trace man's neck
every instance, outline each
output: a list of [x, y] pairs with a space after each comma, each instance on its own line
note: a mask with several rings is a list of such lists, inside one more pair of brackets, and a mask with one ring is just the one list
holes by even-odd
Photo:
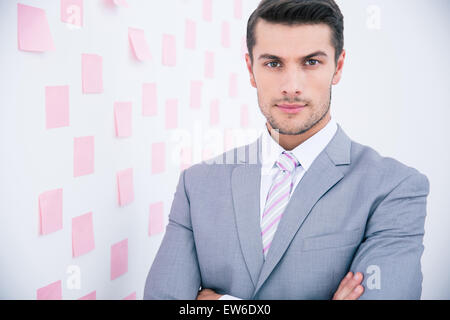
[[278, 131], [273, 129], [267, 121], [266, 123], [266, 127], [273, 139], [282, 147], [287, 151], [291, 151], [314, 135], [326, 126], [330, 121], [331, 117], [329, 112], [325, 117], [309, 130], [301, 134], [297, 135], [289, 135], [279, 134]]

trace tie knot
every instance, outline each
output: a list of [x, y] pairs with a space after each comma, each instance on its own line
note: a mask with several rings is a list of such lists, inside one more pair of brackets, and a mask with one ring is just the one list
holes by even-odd
[[296, 167], [300, 165], [299, 161], [296, 158], [292, 153], [288, 151], [285, 151], [280, 154], [278, 161], [277, 160], [276, 165], [283, 171], [287, 171], [291, 173], [295, 170]]

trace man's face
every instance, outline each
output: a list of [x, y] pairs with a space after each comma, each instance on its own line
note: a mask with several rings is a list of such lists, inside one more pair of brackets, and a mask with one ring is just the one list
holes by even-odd
[[[246, 57], [247, 65], [250, 75], [252, 86], [257, 88], [258, 101], [261, 111], [273, 129], [278, 129], [280, 134], [291, 135], [298, 135], [312, 128], [329, 114], [331, 95], [331, 86], [339, 82], [341, 75], [345, 51], [341, 54], [337, 67], [335, 63], [335, 50], [331, 42], [332, 32], [330, 27], [325, 24], [288, 26], [270, 23], [260, 19], [255, 28], [256, 44], [253, 49], [253, 66], [247, 53]], [[300, 109], [287, 111], [281, 107], [283, 105], [302, 105], [306, 107]]]

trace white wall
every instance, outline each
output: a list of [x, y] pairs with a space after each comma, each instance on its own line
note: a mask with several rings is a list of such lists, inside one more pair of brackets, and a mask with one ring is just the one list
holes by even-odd
[[[163, 200], [166, 224], [180, 169], [179, 163], [172, 161], [171, 154], [176, 148], [175, 129], [165, 130], [165, 99], [177, 98], [179, 102], [179, 127], [192, 135], [193, 163], [201, 161], [201, 148], [208, 148], [205, 131], [218, 128], [220, 134], [240, 126], [241, 106], [248, 105], [250, 130], [259, 131], [264, 120], [257, 105], [255, 89], [250, 86], [243, 56], [242, 42], [248, 17], [258, 4], [258, 0], [244, 0], [242, 19], [234, 17], [233, 2], [213, 0], [213, 22], [203, 21], [201, 0], [150, 1], [128, 0], [129, 8], [114, 7], [101, 0], [84, 0], [84, 26], [80, 29], [71, 28], [61, 22], [59, 0], [0, 1], [0, 135], [1, 139], [0, 176], [0, 299], [36, 299], [36, 290], [58, 280], [62, 280], [62, 299], [77, 299], [95, 290], [98, 299], [121, 299], [134, 292], [141, 300], [146, 276], [164, 233], [148, 236], [149, 204]], [[450, 115], [448, 86], [445, 82], [449, 69], [448, 15], [450, 6], [447, 0], [341, 1], [340, 5], [345, 17], [345, 45], [347, 55], [342, 82], [333, 89], [332, 114], [353, 140], [371, 146], [383, 155], [395, 158], [427, 175], [431, 184], [425, 237], [423, 299], [450, 299], [450, 255], [447, 249], [450, 201], [446, 193], [450, 188], [448, 139], [450, 131], [445, 118]], [[43, 53], [33, 53], [17, 50], [17, 2], [45, 9], [56, 50]], [[45, 129], [45, 86], [70, 85], [70, 126], [56, 129]], [[63, 187], [63, 229], [47, 235], [38, 234], [38, 197], [42, 192]], [[78, 257], [72, 258], [71, 219], [89, 211], [93, 212], [95, 250]], [[96, 53], [103, 57], [104, 93], [95, 95], [81, 94], [81, 53]], [[95, 135], [95, 173], [82, 177], [73, 178], [73, 137]], [[114, 136], [114, 101], [131, 101], [133, 105], [133, 134], [131, 138], [119, 139]], [[128, 237], [128, 272], [115, 280], [110, 280], [110, 245]], [[135, 200], [122, 208], [117, 203], [116, 172], [130, 167], [134, 169]], [[144, 29], [153, 59], [146, 62], [136, 62], [128, 44], [128, 27]], [[144, 82], [156, 82], [158, 86], [158, 116], [143, 118], [141, 110], [141, 87]], [[177, 67], [161, 66], [161, 40], [164, 33], [175, 34], [177, 39]], [[151, 174], [151, 144], [166, 141], [166, 172]], [[189, 84], [191, 80], [204, 80], [201, 109], [190, 109]], [[186, 18], [197, 22], [197, 45], [195, 51], [184, 47], [184, 28]], [[67, 288], [67, 267], [77, 265], [81, 272], [81, 290]], [[215, 52], [215, 78], [207, 79], [204, 75], [204, 53], [207, 49]], [[371, 29], [366, 25], [370, 15], [366, 9], [375, 4], [380, 10], [380, 29]], [[214, 99], [220, 100], [220, 123], [214, 127], [209, 125], [209, 106]], [[223, 48], [220, 40], [222, 20], [231, 24], [231, 48]], [[230, 97], [227, 91], [230, 73], [238, 73], [238, 97]]]

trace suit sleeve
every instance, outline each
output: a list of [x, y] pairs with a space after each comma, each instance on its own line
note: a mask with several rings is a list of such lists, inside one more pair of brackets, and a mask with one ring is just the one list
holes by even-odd
[[162, 242], [147, 276], [144, 292], [144, 299], [173, 300], [183, 299], [184, 300], [195, 300], [201, 283], [201, 279], [191, 223], [189, 199], [185, 187], [185, 174], [186, 170], [183, 170], [179, 179], [169, 216], [169, 221]]
[[364, 294], [358, 299], [367, 299], [371, 300], [380, 299], [420, 299], [422, 287], [421, 257], [424, 249], [423, 243], [425, 216], [426, 218], [426, 199], [429, 193], [429, 182], [426, 176], [417, 172], [402, 180], [378, 205], [368, 220], [364, 239], [357, 251], [351, 265], [350, 272], [361, 272], [364, 276], [362, 284], [364, 288]]

